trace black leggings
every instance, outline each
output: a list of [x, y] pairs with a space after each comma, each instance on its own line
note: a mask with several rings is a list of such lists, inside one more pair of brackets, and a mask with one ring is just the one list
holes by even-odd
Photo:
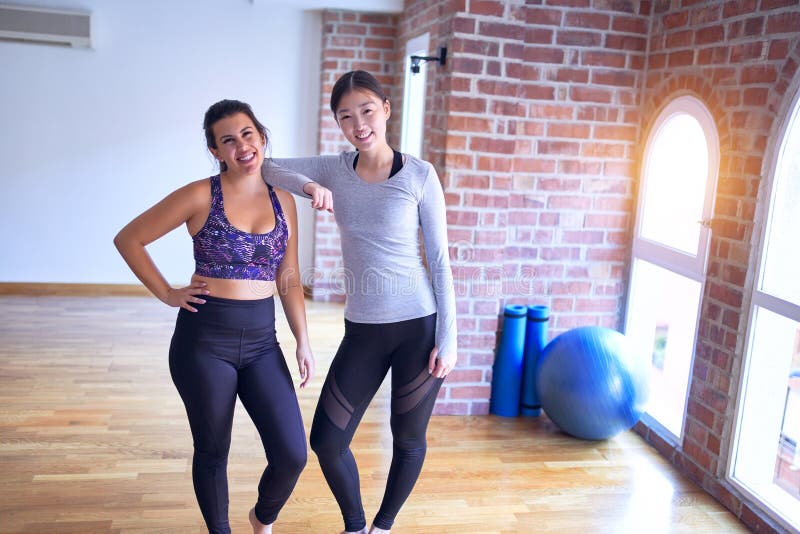
[[360, 494], [358, 468], [349, 446], [365, 410], [388, 372], [392, 370], [391, 428], [393, 437], [393, 457], [382, 504], [373, 524], [382, 529], [390, 529], [397, 514], [412, 490], [420, 473], [426, 452], [426, 430], [442, 379], [433, 378], [428, 371], [429, 356], [434, 344], [436, 313], [430, 316], [389, 324], [368, 324], [345, 321], [345, 334], [327, 376], [315, 414], [310, 438], [311, 446], [317, 455], [327, 481], [341, 509], [346, 531], [356, 531], [366, 527], [366, 522]]
[[259, 484], [255, 515], [264, 524], [272, 523], [289, 497], [306, 462], [307, 454], [304, 428], [292, 380], [275, 335], [273, 299], [239, 300], [205, 297], [207, 303], [197, 306], [198, 312], [179, 311], [169, 355], [171, 376], [186, 407], [194, 443], [192, 470], [195, 493], [209, 533], [229, 534], [227, 464], [235, 402], [238, 395], [260, 434], [268, 462]]

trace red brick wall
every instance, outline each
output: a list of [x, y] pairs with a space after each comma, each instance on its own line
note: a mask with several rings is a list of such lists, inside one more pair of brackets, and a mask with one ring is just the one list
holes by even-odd
[[[330, 107], [330, 93], [337, 79], [343, 74], [352, 70], [367, 70], [377, 77], [391, 99], [402, 90], [397, 89], [395, 71], [397, 56], [397, 21], [394, 15], [362, 13], [346, 11], [324, 11], [323, 16], [321, 82], [321, 101], [319, 131], [319, 154], [335, 154], [353, 148], [345, 139], [334, 119]], [[341, 283], [342, 264], [339, 233], [332, 214], [316, 212], [315, 217], [314, 269], [313, 279], [303, 281], [309, 287], [315, 300], [344, 301], [344, 293]], [[388, 134], [390, 144], [399, 137], [396, 132], [400, 122], [392, 120]]]
[[638, 98], [643, 76], [648, 18], [639, 2], [618, 2], [608, 7], [575, 7], [582, 2], [548, 2], [547, 8], [522, 1], [415, 0], [407, 2], [399, 20], [398, 48], [403, 51], [406, 41], [429, 30], [432, 54], [441, 46], [448, 46], [448, 66], [429, 65], [424, 156], [435, 164], [444, 185], [448, 210], [448, 226], [459, 313], [459, 369], [445, 382], [436, 413], [479, 414], [488, 412], [491, 372], [502, 306], [512, 303], [549, 305], [553, 311], [552, 336], [576, 325], [591, 324], [618, 326], [622, 309], [635, 176], [635, 145], [639, 129]]
[[707, 279], [703, 299], [695, 363], [691, 379], [685, 437], [680, 447], [672, 447], [640, 424], [639, 431], [668, 458], [757, 531], [770, 529], [724, 482], [735, 418], [734, 413], [748, 318], [748, 298], [756, 273], [748, 269], [755, 257], [754, 220], [762, 173], [768, 172], [765, 160], [768, 137], [775, 135], [777, 112], [785, 103], [786, 93], [800, 63], [800, 9], [797, 1], [778, 0], [692, 1], [673, 2], [655, 1], [642, 114], [644, 133], [662, 105], [680, 94], [693, 94], [705, 103], [713, 115], [720, 137], [721, 157]]
[[[800, 62], [800, 10], [797, 0], [552, 0], [542, 4], [523, 0], [408, 0], [397, 18], [337, 12], [325, 14], [323, 84], [326, 96], [335, 77], [363, 59], [359, 54], [372, 51], [370, 70], [382, 72], [392, 88], [394, 136], [400, 123], [403, 51], [407, 40], [430, 31], [431, 53], [448, 46], [448, 66], [429, 65], [424, 156], [435, 165], [445, 190], [459, 317], [459, 366], [444, 385], [437, 413], [476, 414], [487, 413], [491, 368], [503, 304], [548, 304], [552, 311], [551, 336], [583, 323], [621, 327], [641, 144], [659, 109], [675, 96], [688, 93], [698, 96], [713, 113], [720, 136], [721, 160], [708, 275], [691, 387], [685, 440], [677, 449], [640, 424], [636, 429], [663, 454], [758, 532], [773, 529], [724, 482], [747, 319], [747, 301], [754, 274], [747, 270], [754, 256], [754, 221], [767, 143]], [[318, 246], [317, 263], [326, 270], [338, 267], [338, 241], [324, 237]], [[321, 151], [339, 150], [329, 142], [341, 138], [323, 102]], [[323, 217], [317, 229], [327, 236], [333, 224]], [[382, 40], [365, 42], [375, 26]]]

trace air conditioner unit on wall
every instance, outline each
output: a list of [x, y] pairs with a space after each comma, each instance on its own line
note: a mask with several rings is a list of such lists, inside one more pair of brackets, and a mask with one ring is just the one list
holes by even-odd
[[91, 48], [90, 29], [90, 13], [38, 7], [5, 5], [0, 3], [0, 41], [24, 42], [83, 48]]

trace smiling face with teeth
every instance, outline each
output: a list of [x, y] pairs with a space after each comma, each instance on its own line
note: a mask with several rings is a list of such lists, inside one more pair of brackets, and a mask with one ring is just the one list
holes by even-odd
[[388, 100], [383, 100], [373, 92], [365, 89], [355, 88], [342, 95], [335, 116], [342, 132], [350, 143], [361, 152], [367, 152], [388, 146], [386, 139], [386, 127], [391, 111]]
[[233, 172], [237, 174], [250, 174], [259, 171], [264, 158], [265, 137], [258, 130], [251, 119], [244, 113], [236, 113], [219, 120], [212, 126], [216, 147], [208, 147], [214, 157], [227, 165], [227, 172]]

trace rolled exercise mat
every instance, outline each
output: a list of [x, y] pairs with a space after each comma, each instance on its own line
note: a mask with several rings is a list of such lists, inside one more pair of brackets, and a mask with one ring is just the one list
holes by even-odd
[[522, 371], [527, 307], [520, 305], [506, 305], [504, 309], [503, 329], [499, 343], [493, 367], [492, 382], [492, 389], [490, 403], [490, 413], [506, 417], [515, 417], [519, 415], [521, 391]]
[[549, 308], [543, 305], [527, 306], [527, 319], [523, 359], [521, 406], [521, 415], [526, 416], [539, 416], [541, 412], [541, 406], [535, 386], [535, 373], [539, 355], [547, 343], [547, 337], [549, 317]]

